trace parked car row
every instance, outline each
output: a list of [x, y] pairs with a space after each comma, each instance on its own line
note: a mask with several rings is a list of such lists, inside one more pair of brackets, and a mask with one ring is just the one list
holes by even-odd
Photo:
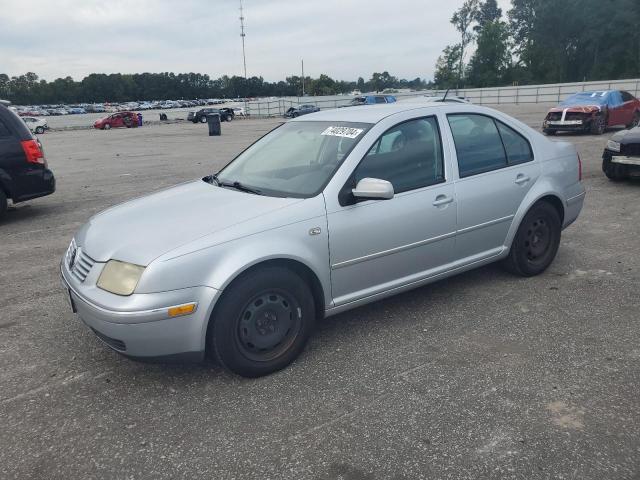
[[53, 105], [19, 106], [12, 107], [19, 116], [53, 116], [74, 114], [97, 113], [111, 113], [136, 110], [139, 111], [155, 109], [162, 109], [183, 108], [222, 104], [230, 100], [214, 99], [196, 99], [194, 100], [165, 100], [143, 101], [116, 103], [97, 103], [93, 104], [85, 103], [67, 105], [63, 104]]

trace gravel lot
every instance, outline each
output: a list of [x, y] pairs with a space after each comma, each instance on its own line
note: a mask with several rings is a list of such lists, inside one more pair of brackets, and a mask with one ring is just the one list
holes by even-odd
[[[58, 278], [58, 263], [75, 230], [93, 214], [112, 204], [215, 171], [279, 120], [239, 120], [223, 125], [223, 137], [208, 138], [205, 125], [175, 124], [106, 131], [82, 130], [45, 133], [41, 138], [59, 186], [55, 195], [14, 207], [0, 229], [0, 478], [63, 479], [115, 478], [300, 479], [340, 480], [509, 478], [620, 479], [640, 478], [640, 296], [640, 182], [611, 183], [600, 172], [600, 154], [608, 136], [561, 136], [578, 145], [583, 161], [587, 198], [581, 218], [564, 233], [557, 260], [543, 276], [522, 280], [490, 266], [324, 320], [301, 358], [285, 371], [252, 381], [228, 375], [212, 364], [171, 366], [135, 363], [108, 350], [70, 311]], [[500, 108], [537, 127], [545, 106], [506, 106]]]

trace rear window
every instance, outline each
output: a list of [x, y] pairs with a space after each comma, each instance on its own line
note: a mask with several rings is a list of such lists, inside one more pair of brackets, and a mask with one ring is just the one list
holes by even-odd
[[11, 131], [8, 128], [2, 120], [0, 118], [0, 138], [11, 137], [12, 135]]

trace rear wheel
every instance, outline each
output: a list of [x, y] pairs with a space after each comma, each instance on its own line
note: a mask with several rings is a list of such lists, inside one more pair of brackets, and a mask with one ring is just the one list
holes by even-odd
[[524, 217], [514, 239], [508, 256], [503, 262], [503, 266], [512, 273], [526, 277], [540, 274], [549, 266], [555, 257], [558, 249], [561, 235], [561, 223], [559, 214], [551, 204], [543, 201], [535, 204]]
[[8, 204], [7, 198], [4, 192], [0, 189], [0, 220], [6, 215]]
[[207, 341], [209, 349], [222, 366], [239, 375], [247, 377], [257, 377], [269, 374], [287, 366], [301, 353], [313, 329], [315, 318], [314, 300], [309, 288], [299, 276], [289, 270], [279, 267], [269, 267], [248, 273], [232, 284], [224, 294], [214, 312]]

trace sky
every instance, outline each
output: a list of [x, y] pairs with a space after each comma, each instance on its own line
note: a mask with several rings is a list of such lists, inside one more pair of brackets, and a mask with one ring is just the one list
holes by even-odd
[[[238, 0], [0, 0], [0, 72], [13, 76], [31, 71], [48, 80], [69, 75], [78, 81], [90, 73], [195, 72], [208, 74], [213, 78], [243, 74]], [[436, 60], [445, 46], [459, 41], [459, 36], [448, 20], [464, 0], [255, 0], [244, 0], [247, 72], [249, 76], [262, 76], [268, 81], [284, 80], [287, 76], [300, 74], [300, 62], [304, 59], [305, 75], [315, 77], [323, 73], [340, 80], [356, 80], [359, 75], [368, 80], [373, 72], [386, 70], [400, 78], [432, 78]], [[505, 15], [510, 0], [498, 0]]]

